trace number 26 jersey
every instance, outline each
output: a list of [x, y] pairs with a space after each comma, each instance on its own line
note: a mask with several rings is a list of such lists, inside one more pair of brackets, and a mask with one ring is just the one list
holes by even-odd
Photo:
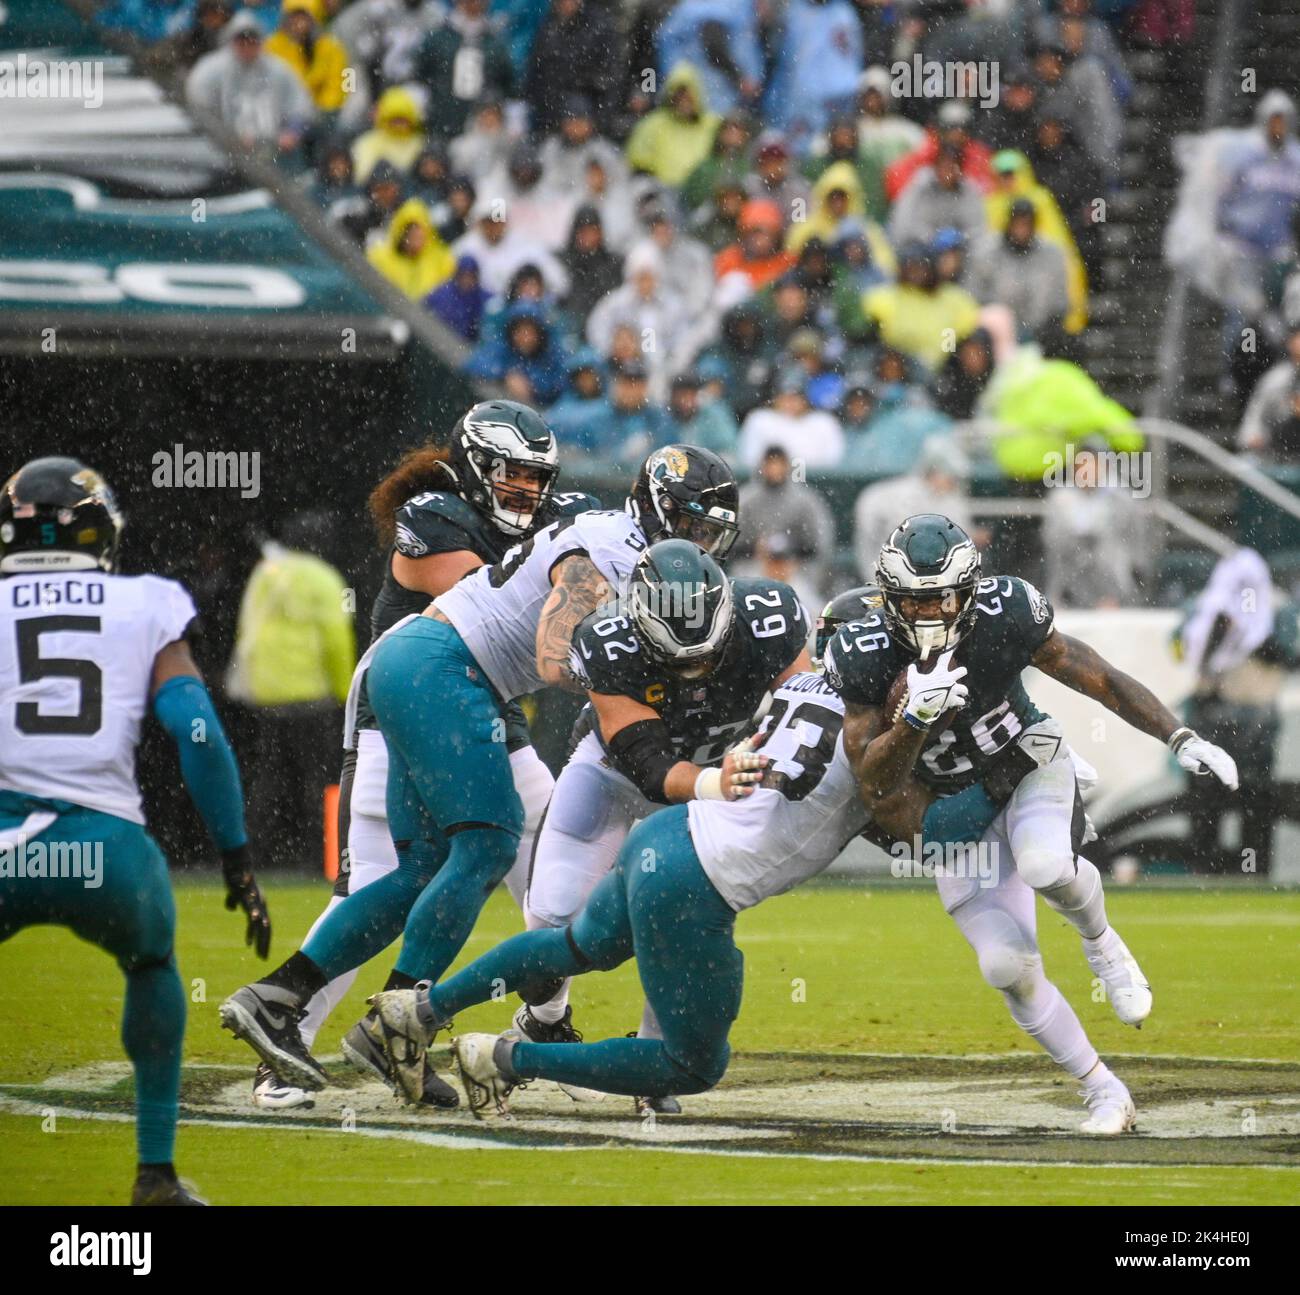
[[[1020, 676], [1053, 629], [1053, 611], [1047, 598], [1028, 582], [1017, 577], [999, 576], [981, 580], [976, 589], [976, 619], [953, 653], [953, 666], [965, 666], [969, 700], [949, 725], [932, 734], [916, 763], [916, 776], [924, 784], [946, 795], [977, 781], [984, 766], [1028, 726], [1046, 717], [1030, 700]], [[879, 610], [844, 626], [826, 648], [826, 678], [847, 703], [869, 707], [881, 707], [895, 678], [918, 658], [891, 637]]]

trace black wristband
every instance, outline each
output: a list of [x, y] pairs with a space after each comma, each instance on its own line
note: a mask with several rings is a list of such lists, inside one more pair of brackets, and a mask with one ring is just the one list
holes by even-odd
[[228, 880], [252, 874], [252, 867], [247, 842], [231, 849], [221, 851], [223, 876]]

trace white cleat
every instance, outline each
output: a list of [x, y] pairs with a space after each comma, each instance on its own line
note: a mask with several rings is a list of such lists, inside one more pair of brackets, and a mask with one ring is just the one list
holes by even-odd
[[417, 1104], [423, 1100], [425, 1079], [425, 1056], [434, 1033], [427, 1028], [417, 1015], [417, 992], [411, 989], [380, 991], [366, 999], [372, 1009], [392, 1071], [392, 1075], [407, 1102]]
[[299, 1087], [287, 1084], [277, 1078], [269, 1066], [264, 1062], [257, 1067], [252, 1093], [252, 1102], [255, 1107], [268, 1110], [307, 1109], [314, 1107], [314, 1100], [310, 1093]]
[[501, 1036], [484, 1033], [472, 1033], [452, 1039], [452, 1051], [471, 1111], [478, 1119], [509, 1118], [508, 1096], [518, 1084], [505, 1078], [494, 1059], [494, 1050]]
[[1085, 956], [1092, 970], [1105, 984], [1108, 998], [1117, 1017], [1122, 1023], [1139, 1028], [1152, 1011], [1153, 999], [1150, 987], [1136, 960], [1112, 926], [1108, 928], [1099, 938], [1083, 940]]
[[1080, 1092], [1090, 1113], [1080, 1125], [1080, 1131], [1088, 1135], [1113, 1136], [1134, 1131], [1136, 1126], [1136, 1112], [1134, 1103], [1125, 1085], [1113, 1075], [1105, 1084], [1091, 1091], [1085, 1089]]

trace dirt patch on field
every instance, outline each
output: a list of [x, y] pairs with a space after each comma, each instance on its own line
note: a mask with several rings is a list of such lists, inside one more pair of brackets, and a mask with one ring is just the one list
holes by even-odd
[[[186, 1067], [182, 1096], [182, 1118], [207, 1122], [254, 1122], [385, 1137], [444, 1138], [541, 1149], [616, 1146], [704, 1152], [1090, 1164], [1233, 1165], [1300, 1167], [1300, 1065], [1131, 1056], [1113, 1059], [1112, 1066], [1128, 1083], [1139, 1109], [1138, 1133], [1120, 1138], [1093, 1139], [1077, 1133], [1083, 1109], [1074, 1084], [1044, 1058], [783, 1054], [737, 1055], [723, 1085], [709, 1093], [685, 1098], [680, 1117], [638, 1118], [628, 1097], [575, 1103], [552, 1084], [539, 1083], [514, 1093], [509, 1121], [479, 1122], [466, 1111], [436, 1112], [405, 1108], [382, 1086], [335, 1060], [327, 1065], [332, 1083], [309, 1108], [273, 1113], [252, 1108], [250, 1071], [222, 1066]], [[50, 1107], [113, 1119], [131, 1114], [129, 1070], [125, 1063], [105, 1062], [53, 1077], [38, 1086], [0, 1086], [0, 1108]], [[445, 1052], [436, 1055], [440, 1068], [450, 1060]]]

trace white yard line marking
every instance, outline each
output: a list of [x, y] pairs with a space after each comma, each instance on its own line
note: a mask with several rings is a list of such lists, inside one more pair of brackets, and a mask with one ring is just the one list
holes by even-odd
[[[1241, 1171], [1300, 1172], [1296, 1167], [1269, 1165], [1225, 1165], [1176, 1161], [1160, 1162], [987, 1159], [870, 1155], [852, 1152], [844, 1155], [791, 1151], [774, 1152], [757, 1149], [720, 1149], [657, 1143], [648, 1138], [639, 1144], [579, 1147], [510, 1142], [473, 1136], [455, 1136], [424, 1131], [360, 1126], [350, 1130], [322, 1124], [277, 1119], [264, 1121], [188, 1116], [181, 1116], [180, 1125], [247, 1129], [258, 1131], [298, 1131], [405, 1141], [446, 1150], [485, 1150], [531, 1152], [562, 1152], [659, 1151], [676, 1154], [859, 1163], [986, 1168], [1005, 1168], [1132, 1170], [1211, 1169], [1221, 1172]], [[116, 1112], [89, 1111], [31, 1103], [0, 1094], [0, 1111], [10, 1114], [39, 1116], [51, 1111], [57, 1116], [131, 1124], [134, 1116]]]

